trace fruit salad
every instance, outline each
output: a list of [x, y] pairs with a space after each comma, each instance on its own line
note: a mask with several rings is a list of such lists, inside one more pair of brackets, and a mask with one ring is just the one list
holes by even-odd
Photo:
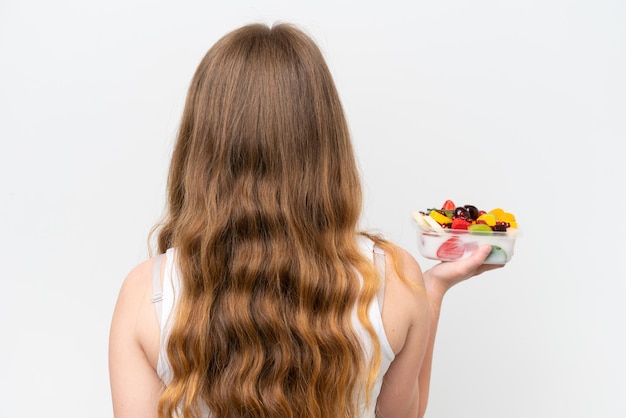
[[489, 244], [493, 249], [485, 261], [485, 264], [505, 264], [511, 259], [518, 232], [516, 217], [511, 213], [505, 211], [501, 208], [497, 208], [487, 211], [479, 209], [473, 205], [457, 206], [452, 200], [448, 200], [439, 208], [431, 208], [413, 213], [413, 217], [419, 229], [418, 248], [423, 256], [430, 259], [445, 261], [452, 261], [469, 257], [481, 244]]

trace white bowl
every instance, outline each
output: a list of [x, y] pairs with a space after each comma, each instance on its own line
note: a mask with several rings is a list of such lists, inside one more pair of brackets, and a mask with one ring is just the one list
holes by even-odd
[[506, 264], [513, 256], [516, 239], [519, 233], [517, 228], [510, 228], [505, 232], [493, 232], [461, 230], [444, 228], [437, 230], [418, 224], [418, 250], [425, 258], [442, 261], [453, 261], [463, 259], [472, 255], [479, 245], [488, 244], [492, 246], [492, 251], [485, 261], [484, 264]]

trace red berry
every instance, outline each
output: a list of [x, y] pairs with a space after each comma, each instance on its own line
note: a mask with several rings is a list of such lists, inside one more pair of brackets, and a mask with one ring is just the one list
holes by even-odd
[[468, 228], [472, 223], [460, 217], [455, 217], [457, 218], [454, 218], [451, 225], [451, 229], [465, 230], [469, 229]]
[[437, 257], [440, 259], [450, 261], [458, 259], [462, 257], [465, 251], [464, 245], [457, 236], [453, 236], [441, 245], [437, 251]]
[[449, 200], [446, 200], [442, 207], [442, 210], [454, 210], [456, 206], [453, 201]]

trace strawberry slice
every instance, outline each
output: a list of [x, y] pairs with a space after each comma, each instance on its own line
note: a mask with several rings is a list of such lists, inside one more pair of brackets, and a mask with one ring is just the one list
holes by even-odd
[[455, 206], [454, 202], [450, 200], [446, 200], [443, 205], [442, 208], [442, 210], [454, 210], [456, 206]]
[[437, 257], [443, 260], [450, 261], [458, 259], [462, 257], [465, 251], [464, 245], [462, 241], [457, 237], [453, 236], [441, 245], [437, 251]]
[[459, 217], [455, 217], [457, 218], [454, 218], [451, 224], [451, 228], [454, 229], [463, 230], [467, 230], [470, 225], [472, 225], [472, 223], [466, 220]]

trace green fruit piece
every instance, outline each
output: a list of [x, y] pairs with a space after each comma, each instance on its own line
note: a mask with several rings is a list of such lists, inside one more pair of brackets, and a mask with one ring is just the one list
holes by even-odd
[[490, 253], [484, 262], [491, 264], [504, 264], [507, 262], [508, 256], [506, 252], [502, 248], [498, 246], [492, 245], [492, 249]]
[[467, 230], [474, 234], [483, 235], [489, 235], [493, 233], [491, 227], [485, 224], [475, 224], [468, 226]]

